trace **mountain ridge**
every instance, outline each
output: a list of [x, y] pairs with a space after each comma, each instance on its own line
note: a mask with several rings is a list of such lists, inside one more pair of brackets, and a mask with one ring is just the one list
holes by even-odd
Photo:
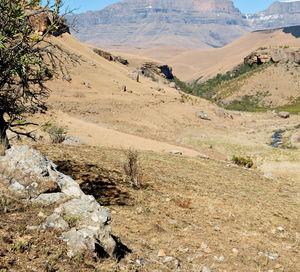
[[[109, 48], [119, 48], [123, 46], [135, 46], [143, 48], [149, 48], [159, 46], [183, 46], [187, 48], [200, 48], [221, 47], [249, 32], [256, 30], [268, 28], [276, 28], [299, 24], [300, 18], [300, 1], [292, 2], [275, 2], [266, 10], [258, 13], [245, 15], [239, 9], [235, 7], [233, 2], [229, 0], [212, 0], [208, 1], [200, 0], [170, 0], [166, 1], [162, 0], [148, 0], [144, 1], [136, 0], [126, 0], [110, 5], [101, 10], [95, 11], [90, 11], [77, 15], [77, 27], [80, 33], [73, 33], [79, 40], [102, 47]], [[68, 17], [69, 21], [75, 17]]]

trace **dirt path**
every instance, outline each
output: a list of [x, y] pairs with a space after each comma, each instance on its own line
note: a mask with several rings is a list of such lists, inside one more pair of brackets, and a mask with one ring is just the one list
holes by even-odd
[[171, 152], [175, 150], [181, 151], [185, 156], [190, 156], [195, 157], [200, 154], [200, 153], [192, 149], [182, 147], [155, 140], [144, 138], [139, 136], [133, 135], [115, 130], [102, 127], [100, 125], [87, 122], [68, 115], [63, 113], [59, 113], [57, 119], [60, 120], [60, 125], [67, 126], [68, 130], [68, 134], [79, 138], [83, 140], [86, 144], [93, 146], [102, 146], [120, 148], [128, 149], [129, 148], [133, 148], [139, 150], [149, 150], [161, 152]]

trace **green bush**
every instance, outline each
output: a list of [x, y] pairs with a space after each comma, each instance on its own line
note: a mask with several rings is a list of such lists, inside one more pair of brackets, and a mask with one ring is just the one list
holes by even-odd
[[251, 168], [254, 164], [253, 160], [249, 157], [243, 158], [245, 157], [237, 156], [233, 155], [232, 159], [233, 163], [234, 163], [240, 166], [248, 168]]

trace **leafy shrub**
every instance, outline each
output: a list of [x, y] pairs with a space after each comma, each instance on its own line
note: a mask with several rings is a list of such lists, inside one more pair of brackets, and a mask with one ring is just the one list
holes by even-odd
[[44, 131], [48, 133], [50, 138], [53, 143], [62, 143], [66, 138], [66, 131], [64, 130], [65, 129], [56, 125], [57, 124], [46, 123], [43, 128], [43, 132]]
[[237, 156], [233, 155], [232, 159], [233, 163], [234, 163], [240, 166], [244, 167], [251, 168], [254, 164], [253, 160], [249, 157], [243, 158], [245, 157]]

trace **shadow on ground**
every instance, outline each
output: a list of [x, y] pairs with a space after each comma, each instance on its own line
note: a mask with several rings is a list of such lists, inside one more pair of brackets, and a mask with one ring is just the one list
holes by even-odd
[[71, 177], [78, 182], [81, 188], [85, 194], [92, 195], [96, 198], [100, 205], [106, 206], [113, 205], [131, 205], [131, 199], [129, 193], [124, 190], [121, 185], [122, 181], [122, 177], [121, 173], [100, 168], [99, 166], [92, 164], [79, 164], [74, 161], [66, 160], [64, 161], [56, 161], [55, 163], [57, 166], [57, 170]]
[[283, 32], [288, 34], [292, 34], [295, 38], [299, 38], [300, 36], [300, 26], [294, 26], [290, 27], [287, 27], [283, 29]]

